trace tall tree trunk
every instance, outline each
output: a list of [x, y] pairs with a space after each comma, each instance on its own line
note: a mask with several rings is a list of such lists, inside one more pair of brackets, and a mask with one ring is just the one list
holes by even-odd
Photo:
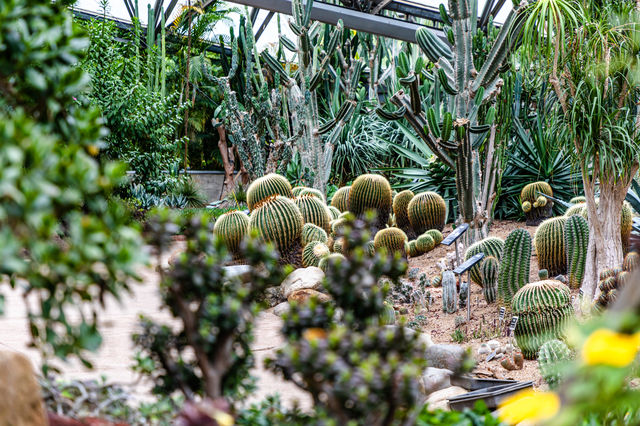
[[[185, 99], [188, 103], [189, 99], [189, 92], [190, 70], [191, 46], [191, 27], [192, 23], [191, 0], [189, 0], [188, 5], [188, 43], [187, 47], [186, 70], [186, 78]], [[188, 128], [189, 106], [185, 110], [185, 116], [184, 120], [185, 128], [185, 139], [184, 162], [184, 171], [185, 175], [187, 174], [188, 160]]]

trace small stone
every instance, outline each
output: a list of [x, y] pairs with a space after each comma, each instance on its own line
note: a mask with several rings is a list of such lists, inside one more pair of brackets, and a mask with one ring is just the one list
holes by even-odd
[[325, 294], [315, 290], [311, 289], [299, 289], [289, 294], [287, 299], [289, 303], [294, 302], [300, 304], [304, 304], [308, 303], [311, 298], [315, 297], [318, 302], [322, 303], [326, 303], [331, 301], [331, 297]]
[[273, 310], [273, 314], [276, 315], [280, 317], [284, 314], [289, 312], [291, 307], [290, 306], [289, 302], [282, 302], [274, 307]]
[[448, 400], [454, 397], [467, 393], [467, 390], [457, 386], [452, 386], [447, 388], [437, 391], [429, 395], [427, 402], [429, 410], [441, 409], [446, 411], [450, 411]]
[[22, 354], [10, 351], [0, 351], [0, 425], [44, 425], [48, 424], [47, 416], [40, 389], [30, 361]]
[[251, 266], [247, 265], [232, 265], [230, 266], [225, 266], [224, 268], [225, 274], [225, 278], [229, 279], [238, 278], [242, 281], [246, 280], [250, 276], [251, 272]]
[[284, 297], [288, 299], [293, 292], [303, 289], [320, 290], [322, 287], [323, 281], [325, 276], [323, 271], [320, 268], [312, 266], [313, 267], [301, 268], [297, 269], [290, 273], [281, 284], [282, 293]]
[[486, 343], [492, 351], [498, 349], [501, 345], [501, 343], [499, 341], [495, 340], [491, 340]]
[[282, 293], [281, 287], [277, 286], [275, 287], [271, 287], [266, 289], [264, 293], [264, 299], [267, 303], [269, 307], [273, 307], [284, 301], [285, 299]]
[[448, 344], [435, 344], [426, 349], [425, 357], [430, 367], [448, 369], [452, 371], [458, 371], [461, 369], [465, 356], [465, 351], [461, 346]]
[[480, 355], [484, 355], [488, 354], [492, 352], [488, 344], [486, 343], [482, 343], [476, 352]]
[[428, 367], [425, 371], [421, 378], [420, 385], [421, 392], [426, 395], [427, 395], [445, 388], [451, 387], [450, 378], [453, 373], [452, 371], [445, 369], [441, 369], [430, 367]]
[[555, 280], [562, 282], [563, 284], [567, 284], [568, 281], [566, 276], [564, 275], [559, 275], [555, 277]]

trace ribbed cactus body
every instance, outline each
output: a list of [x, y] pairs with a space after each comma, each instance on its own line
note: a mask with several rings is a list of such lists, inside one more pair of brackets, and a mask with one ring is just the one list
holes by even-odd
[[532, 203], [528, 201], [524, 201], [522, 204], [522, 209], [524, 213], [529, 213], [532, 209]]
[[556, 339], [548, 341], [541, 345], [538, 355], [538, 367], [542, 377], [548, 384], [551, 389], [556, 388], [561, 378], [563, 368], [572, 356], [569, 348], [563, 341]]
[[540, 346], [551, 339], [562, 339], [567, 321], [573, 317], [574, 312], [571, 304], [570, 291], [567, 286], [556, 280], [545, 280], [527, 284], [514, 295], [512, 302], [512, 310], [519, 318], [514, 334], [518, 345], [527, 359], [535, 359]]
[[292, 188], [292, 195], [295, 197], [299, 196], [305, 189], [308, 189], [308, 187], [302, 186], [295, 186], [297, 187]]
[[259, 203], [274, 195], [278, 195], [290, 198], [293, 197], [292, 189], [290, 184], [287, 179], [280, 175], [273, 173], [259, 178], [253, 181], [247, 190], [247, 204], [250, 211], [254, 210]]
[[545, 182], [535, 182], [525, 186], [521, 192], [521, 202], [522, 209], [525, 213], [527, 225], [532, 226], [537, 225], [544, 220], [552, 215], [553, 202], [541, 194], [553, 196], [553, 192], [550, 186]]
[[481, 271], [482, 279], [484, 284], [483, 289], [483, 295], [487, 303], [492, 303], [496, 300], [498, 285], [498, 281], [500, 266], [500, 262], [494, 256], [488, 256], [481, 262]]
[[567, 217], [562, 216], [549, 219], [540, 224], [535, 234], [534, 243], [540, 269], [547, 269], [551, 277], [567, 273], [567, 259], [566, 255], [564, 230]]
[[588, 222], [581, 216], [574, 215], [567, 218], [565, 225], [565, 247], [567, 258], [568, 280], [568, 284], [570, 288], [580, 288], [584, 276], [589, 236]]
[[549, 184], [545, 182], [535, 182], [524, 186], [521, 192], [521, 200], [531, 202], [532, 204], [537, 200], [541, 193], [551, 196], [553, 196], [553, 192]]
[[249, 218], [245, 213], [238, 211], [232, 211], [224, 214], [219, 217], [214, 224], [213, 233], [223, 239], [225, 245], [234, 258], [239, 257], [240, 243], [247, 233], [249, 226]]
[[516, 229], [509, 234], [505, 241], [502, 259], [500, 265], [500, 272], [498, 282], [498, 299], [503, 305], [510, 306], [513, 295], [521, 288], [529, 282], [531, 254], [531, 237], [529, 233], [526, 229]]
[[[502, 239], [495, 237], [488, 237], [470, 246], [465, 253], [465, 261], [477, 254], [481, 252], [485, 253], [485, 257], [492, 256], [501, 261], [504, 247], [504, 242]], [[484, 287], [484, 285], [481, 273], [480, 264], [478, 263], [469, 271], [470, 273], [471, 280], [482, 287]]]
[[351, 186], [346, 186], [338, 189], [334, 194], [330, 204], [341, 212], [349, 211], [348, 203]]
[[317, 241], [326, 244], [328, 240], [327, 234], [323, 229], [316, 225], [309, 223], [304, 223], [301, 234], [301, 240], [303, 247], [313, 241]]
[[406, 235], [400, 228], [386, 228], [377, 232], [374, 239], [374, 246], [377, 251], [383, 248], [387, 250], [388, 253], [400, 252], [404, 254], [405, 252], [405, 244], [408, 240]]
[[312, 188], [304, 188], [299, 194], [298, 196], [302, 196], [307, 195], [315, 197], [322, 201], [324, 204], [325, 202], [325, 198], [323, 193], [319, 190]]
[[394, 325], [396, 321], [396, 319], [394, 307], [389, 304], [388, 305], [385, 301], [383, 309], [380, 315], [380, 325]]
[[571, 204], [575, 204], [586, 203], [586, 198], [583, 196], [576, 196], [578, 197], [574, 197], [569, 201]]
[[431, 236], [434, 241], [435, 246], [439, 245], [443, 240], [444, 238], [440, 230], [434, 229], [433, 229], [426, 231], [424, 234]]
[[338, 218], [340, 214], [340, 212], [336, 207], [332, 206], [328, 206], [328, 210], [329, 210], [331, 216], [331, 220], [334, 220]]
[[337, 253], [331, 253], [331, 254], [325, 257], [324, 257], [319, 261], [318, 266], [321, 269], [326, 272], [327, 264], [331, 262], [341, 262], [346, 260], [346, 257], [344, 255]]
[[417, 248], [416, 241], [417, 240], [411, 240], [406, 244], [406, 248], [405, 249], [409, 257], [416, 257], [420, 255], [420, 254]]
[[342, 254], [346, 254], [346, 241], [344, 237], [339, 237], [334, 240], [333, 245], [333, 252], [336, 253]]
[[548, 270], [544, 269], [540, 269], [538, 273], [539, 280], [546, 280], [550, 277], [549, 276]]
[[365, 245], [364, 248], [364, 252], [371, 257], [373, 257], [375, 254], [375, 245], [373, 240], [369, 240]]
[[304, 223], [312, 223], [322, 228], [327, 232], [331, 231], [330, 223], [331, 221], [331, 216], [329, 211], [323, 201], [314, 196], [304, 194], [294, 199], [294, 202], [299, 209], [302, 215]]
[[636, 270], [640, 264], [640, 255], [637, 251], [632, 251], [627, 254], [624, 259], [623, 264], [623, 270], [628, 272], [632, 272]]
[[[583, 215], [583, 211], [585, 210], [585, 206], [582, 204], [577, 204], [568, 208], [565, 212], [564, 217], [568, 217], [576, 215]], [[584, 216], [586, 217], [586, 213]]]
[[436, 275], [431, 281], [433, 287], [438, 287], [441, 285], [442, 279], [442, 273]]
[[320, 260], [330, 254], [330, 250], [325, 244], [318, 241], [312, 241], [304, 247], [302, 254], [302, 261], [303, 267], [318, 266]]
[[428, 252], [432, 250], [435, 246], [435, 243], [433, 239], [430, 235], [424, 234], [420, 236], [419, 236], [416, 241], [416, 247], [419, 253], [423, 254]]
[[414, 196], [408, 206], [408, 215], [411, 226], [415, 232], [419, 235], [430, 229], [435, 229], [441, 231], [444, 227], [446, 220], [446, 204], [443, 198], [435, 192], [424, 192]]
[[367, 174], [357, 177], [353, 183], [349, 192], [348, 210], [358, 217], [363, 217], [367, 211], [374, 210], [377, 214], [377, 228], [382, 229], [386, 225], [392, 206], [391, 186], [384, 176], [372, 174]]
[[299, 209], [291, 199], [281, 196], [274, 196], [264, 201], [251, 213], [250, 222], [251, 229], [256, 229], [261, 237], [265, 240], [273, 242], [281, 252], [289, 249], [295, 242], [300, 240], [303, 224], [303, 219]]
[[415, 195], [412, 191], [408, 190], [404, 190], [395, 195], [393, 199], [393, 211], [395, 218], [396, 226], [406, 231], [408, 229], [411, 227], [408, 214], [408, 207], [411, 200]]
[[457, 301], [457, 292], [455, 274], [451, 271], [444, 271], [442, 275], [442, 289], [443, 311], [446, 313], [453, 313], [457, 311], [458, 304]]

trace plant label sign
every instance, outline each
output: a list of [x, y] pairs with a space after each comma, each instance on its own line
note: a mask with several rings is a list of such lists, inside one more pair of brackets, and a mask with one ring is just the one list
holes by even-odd
[[453, 272], [459, 275], [469, 270], [484, 258], [485, 254], [481, 252], [475, 255], [470, 258], [465, 262], [457, 267]]
[[441, 243], [441, 244], [449, 246], [453, 243], [468, 230], [469, 226], [469, 224], [465, 223], [459, 226], [444, 239]]
[[509, 336], [512, 335], [516, 328], [518, 320], [518, 316], [513, 316], [509, 324], [508, 330], [508, 334]]
[[579, 297], [582, 298], [584, 294], [584, 293], [583, 289], [580, 289], [579, 292]]
[[500, 307], [499, 314], [499, 321], [501, 324], [504, 320], [505, 315], [506, 311], [506, 308], [504, 307]]

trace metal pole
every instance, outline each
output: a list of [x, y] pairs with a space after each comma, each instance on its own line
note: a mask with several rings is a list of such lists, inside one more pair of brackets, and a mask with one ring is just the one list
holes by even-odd
[[470, 268], [467, 272], [467, 281], [468, 279], [467, 286], [467, 325], [469, 325], [470, 321], [470, 289], [471, 285], [470, 274]]

